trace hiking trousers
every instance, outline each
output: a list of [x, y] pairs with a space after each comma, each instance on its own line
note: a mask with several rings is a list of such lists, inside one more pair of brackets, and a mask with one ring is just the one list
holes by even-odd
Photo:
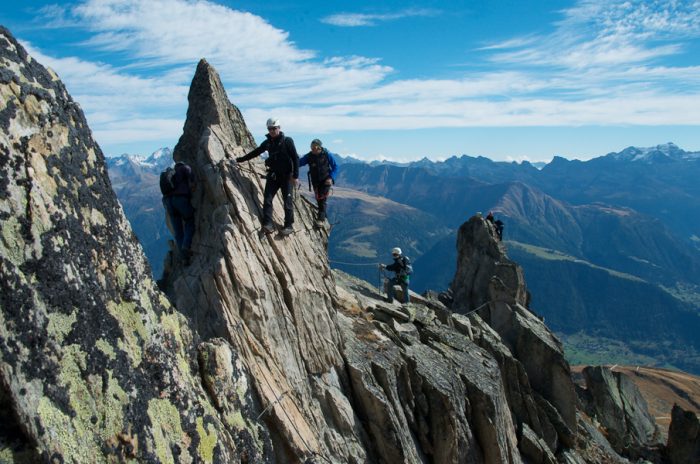
[[390, 279], [387, 291], [387, 295], [389, 302], [393, 302], [395, 296], [395, 292], [394, 285], [400, 285], [403, 293], [404, 299], [404, 303], [409, 303], [410, 299], [408, 287], [408, 282], [404, 281], [403, 277], [395, 277]]
[[327, 199], [330, 193], [331, 185], [326, 185], [325, 181], [320, 184], [313, 186], [315, 197], [317, 201], [318, 209], [318, 215], [317, 219], [320, 221], [326, 220], [326, 205]]
[[294, 222], [293, 195], [294, 181], [290, 179], [289, 174], [285, 175], [276, 175], [271, 179], [269, 175], [266, 182], [264, 191], [263, 214], [263, 226], [273, 223], [272, 216], [274, 198], [278, 191], [282, 190], [284, 210], [284, 227], [292, 226]]
[[190, 249], [194, 233], [195, 227], [194, 209], [191, 204], [190, 198], [182, 195], [163, 197], [163, 203], [170, 218], [178, 250], [182, 252]]

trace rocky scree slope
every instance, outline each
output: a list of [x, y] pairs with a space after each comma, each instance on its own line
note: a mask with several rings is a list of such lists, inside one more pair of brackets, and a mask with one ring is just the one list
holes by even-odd
[[313, 205], [299, 197], [295, 202], [297, 233], [287, 238], [259, 233], [262, 161], [236, 166], [232, 159], [255, 146], [238, 110], [229, 102], [214, 68], [200, 61], [192, 83], [187, 121], [173, 157], [191, 163], [200, 183], [193, 201], [198, 213], [192, 265], [183, 267], [175, 254], [169, 254], [165, 284], [169, 299], [151, 281], [144, 256], [112, 192], [99, 147], [93, 142], [83, 115], [54, 74], [32, 60], [4, 28], [0, 33], [2, 52], [0, 132], [0, 282], [2, 286], [0, 337], [0, 400], [8, 427], [0, 428], [4, 462], [257, 462], [417, 463], [624, 462], [576, 405], [575, 391], [558, 342], [529, 309], [521, 270], [502, 253], [487, 222], [475, 217], [459, 229], [460, 262], [452, 286], [452, 308], [461, 311], [480, 310], [467, 316], [452, 312], [440, 302], [416, 297], [409, 306], [384, 303], [370, 284], [330, 270], [326, 256], [327, 231], [312, 229]]

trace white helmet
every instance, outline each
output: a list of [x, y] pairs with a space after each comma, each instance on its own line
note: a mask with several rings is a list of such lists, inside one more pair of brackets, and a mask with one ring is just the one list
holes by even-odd
[[392, 255], [400, 255], [402, 254], [402, 250], [398, 247], [396, 247], [392, 249]]
[[280, 121], [278, 118], [272, 117], [267, 120], [267, 124], [266, 124], [268, 128], [271, 127], [280, 127]]

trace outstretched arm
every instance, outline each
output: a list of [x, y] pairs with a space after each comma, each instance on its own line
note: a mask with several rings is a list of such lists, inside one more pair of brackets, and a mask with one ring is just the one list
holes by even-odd
[[264, 142], [258, 147], [249, 153], [242, 157], [235, 158], [237, 162], [244, 162], [259, 156], [266, 151], [267, 151], [267, 140]]

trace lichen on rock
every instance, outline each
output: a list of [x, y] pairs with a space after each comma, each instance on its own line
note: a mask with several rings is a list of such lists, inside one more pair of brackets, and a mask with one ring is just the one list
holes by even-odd
[[[198, 456], [199, 450], [214, 459], [235, 462], [233, 441], [225, 424], [219, 420], [202, 389], [198, 374], [187, 361], [195, 351], [194, 336], [183, 342], [189, 332], [185, 318], [168, 320], [167, 331], [159, 323], [172, 309], [149, 276], [150, 269], [111, 188], [100, 149], [93, 141], [83, 114], [55, 75], [30, 58], [5, 28], [0, 28], [0, 91], [3, 107], [0, 111], [0, 290], [0, 381], [12, 415], [21, 426], [19, 434], [12, 437], [13, 447], [27, 450], [44, 461], [81, 462], [115, 462], [127, 460], [154, 461], [157, 452], [166, 457], [179, 445], [181, 455]], [[164, 420], [181, 425], [177, 433], [163, 433]]]

